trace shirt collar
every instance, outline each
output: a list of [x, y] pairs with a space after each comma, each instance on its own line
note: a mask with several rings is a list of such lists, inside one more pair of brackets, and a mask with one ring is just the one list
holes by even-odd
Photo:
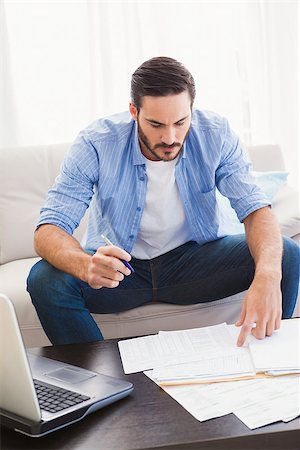
[[145, 158], [142, 153], [141, 151], [139, 142], [138, 137], [138, 130], [137, 123], [135, 120], [134, 122], [133, 137], [132, 141], [133, 159], [133, 165], [142, 165], [146, 163]]

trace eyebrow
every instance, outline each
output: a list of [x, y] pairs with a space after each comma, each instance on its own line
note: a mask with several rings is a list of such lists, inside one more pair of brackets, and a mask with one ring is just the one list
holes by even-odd
[[[159, 125], [164, 125], [162, 126], [166, 125], [162, 123], [153, 119], [149, 118], [150, 119], [145, 119], [150, 123], [156, 124]], [[175, 125], [183, 121], [189, 117], [190, 116], [186, 116], [180, 119], [176, 122], [175, 121]]]

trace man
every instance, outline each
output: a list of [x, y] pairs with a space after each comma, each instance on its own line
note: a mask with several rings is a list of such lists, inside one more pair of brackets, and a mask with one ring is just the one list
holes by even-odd
[[[280, 327], [281, 317], [291, 317], [296, 301], [298, 285], [299, 249], [291, 239], [282, 240], [279, 228], [265, 196], [254, 183], [238, 139], [230, 129], [226, 120], [215, 114], [193, 109], [195, 86], [193, 77], [183, 65], [172, 58], [157, 57], [143, 63], [132, 76], [130, 112], [99, 120], [81, 132], [66, 157], [59, 176], [49, 193], [35, 232], [35, 249], [43, 259], [33, 267], [28, 279], [28, 289], [44, 329], [53, 344], [99, 340], [103, 337], [90, 312], [107, 313], [124, 311], [152, 301], [186, 304], [213, 301], [248, 289], [238, 323], [241, 328], [237, 344], [242, 346], [250, 331], [258, 338], [264, 338]], [[245, 229], [245, 235], [228, 236], [222, 224], [216, 197], [216, 188], [229, 199]], [[81, 245], [71, 236], [90, 204], [90, 212], [85, 244]], [[106, 246], [101, 234], [105, 235], [116, 245]], [[122, 262], [130, 262], [134, 273]]]

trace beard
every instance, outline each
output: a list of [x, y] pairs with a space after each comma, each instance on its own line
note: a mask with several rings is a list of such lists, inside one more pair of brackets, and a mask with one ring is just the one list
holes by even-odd
[[[176, 142], [170, 145], [162, 143], [158, 143], [153, 146], [152, 147], [147, 137], [143, 131], [137, 119], [139, 141], [143, 144], [147, 151], [151, 153], [151, 155], [155, 157], [157, 161], [163, 161], [167, 162], [176, 159], [178, 155], [182, 152], [183, 145], [187, 137], [189, 130], [189, 128], [187, 132], [182, 143]], [[163, 148], [165, 157], [161, 156], [154, 150]], [[170, 158], [175, 148], [178, 148], [178, 152]]]

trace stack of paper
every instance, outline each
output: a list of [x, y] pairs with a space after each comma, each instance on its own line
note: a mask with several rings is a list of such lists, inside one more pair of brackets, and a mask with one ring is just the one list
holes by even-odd
[[283, 320], [279, 331], [275, 331], [271, 338], [267, 338], [262, 340], [256, 340], [252, 339], [249, 343], [249, 347], [257, 372], [264, 372], [271, 375], [276, 375], [292, 373], [299, 373], [300, 366], [299, 341], [299, 319], [294, 319], [292, 320]]
[[300, 373], [299, 337], [300, 331], [300, 319], [283, 320], [280, 330], [263, 340], [256, 340], [253, 336], [249, 336], [249, 344], [239, 349], [235, 344], [239, 330], [232, 325], [221, 324], [216, 326], [187, 330], [160, 332], [156, 335], [120, 341], [119, 348], [125, 373], [130, 373], [147, 370], [145, 374], [158, 384], [177, 401], [199, 420], [203, 420], [234, 412], [250, 429], [280, 420], [288, 421], [300, 414], [299, 390], [299, 376], [293, 376]]
[[225, 323], [215, 326], [186, 330], [162, 332], [156, 335], [119, 341], [119, 348], [125, 373], [131, 373], [155, 368], [155, 377], [161, 380], [200, 379], [209, 381], [221, 378], [255, 375], [255, 370], [248, 348], [238, 348]]
[[[299, 378], [287, 376], [285, 377], [246, 380], [240, 381], [203, 384], [168, 386], [162, 386], [163, 389], [193, 416], [199, 421], [203, 421], [233, 413], [247, 426], [251, 429], [259, 427], [278, 421], [288, 421], [293, 419], [300, 415], [300, 408], [299, 395], [300, 389]], [[152, 371], [146, 371], [145, 374], [153, 381], [157, 383]]]
[[237, 334], [239, 330], [232, 325], [222, 324], [208, 327], [186, 330], [159, 332], [160, 334], [126, 340], [118, 342], [125, 374], [132, 373], [150, 369], [154, 369], [153, 376], [162, 383], [184, 383], [188, 381], [200, 382], [252, 377], [258, 374], [275, 375], [283, 374], [300, 373], [299, 342], [299, 331], [300, 323], [298, 318], [292, 320], [283, 320], [280, 331], [275, 331], [273, 335], [262, 340], [256, 340], [253, 336], [249, 336], [249, 345], [242, 347], [236, 347]]

